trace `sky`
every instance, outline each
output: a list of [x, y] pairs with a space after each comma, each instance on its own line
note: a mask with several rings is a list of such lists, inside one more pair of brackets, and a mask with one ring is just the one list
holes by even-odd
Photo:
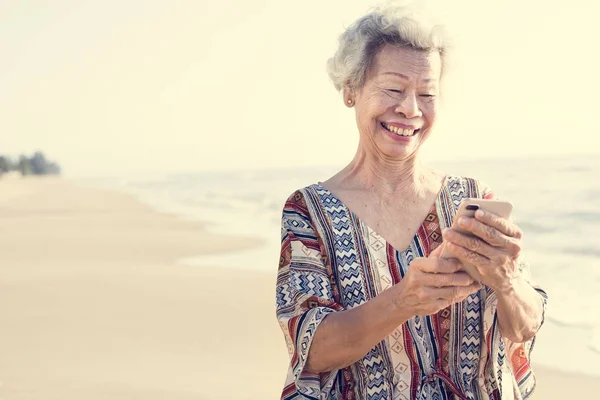
[[[347, 108], [326, 75], [325, 62], [332, 56], [342, 29], [378, 3], [364, 0], [247, 1], [159, 0], [27, 0], [0, 2], [0, 153], [14, 155], [41, 150], [61, 165], [67, 176], [94, 176], [151, 171], [167, 172], [346, 164], [354, 154], [358, 141], [353, 111]], [[600, 60], [596, 51], [600, 28], [600, 5], [594, 0], [551, 2], [539, 0], [490, 2], [433, 0], [421, 2], [443, 19], [454, 41], [454, 51], [445, 77], [441, 121], [423, 151], [426, 158], [447, 161], [477, 158], [588, 154], [600, 154], [598, 106]]]

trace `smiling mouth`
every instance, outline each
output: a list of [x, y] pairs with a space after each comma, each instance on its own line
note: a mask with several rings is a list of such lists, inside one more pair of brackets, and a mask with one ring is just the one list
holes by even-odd
[[421, 129], [405, 129], [389, 125], [383, 122], [382, 121], [381, 126], [388, 131], [394, 133], [399, 136], [403, 136], [408, 137], [413, 136], [418, 133]]

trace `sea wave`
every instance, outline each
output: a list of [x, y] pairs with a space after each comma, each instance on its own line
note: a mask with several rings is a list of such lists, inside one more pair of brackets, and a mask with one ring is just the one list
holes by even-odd
[[590, 211], [576, 211], [574, 212], [570, 212], [562, 214], [561, 216], [567, 219], [578, 222], [587, 223], [587, 224], [591, 223], [595, 223], [600, 221], [600, 212]]
[[566, 247], [562, 248], [562, 252], [566, 254], [582, 255], [600, 258], [600, 245], [597, 247]]
[[593, 351], [600, 355], [600, 327], [597, 327], [593, 332], [590, 347]]

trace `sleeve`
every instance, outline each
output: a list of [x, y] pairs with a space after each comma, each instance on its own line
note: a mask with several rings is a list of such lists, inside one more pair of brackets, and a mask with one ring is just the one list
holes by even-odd
[[[535, 386], [535, 377], [531, 372], [531, 355], [535, 342], [536, 336], [523, 343], [514, 343], [503, 337], [498, 326], [497, 311], [497, 301], [496, 294], [486, 285], [483, 306], [484, 318], [484, 331], [486, 347], [485, 352], [488, 356], [486, 372], [493, 377], [499, 391], [516, 389], [523, 399], [529, 397]], [[529, 284], [536, 290], [543, 308], [540, 329], [543, 324], [547, 305], [548, 297], [545, 291], [535, 283], [532, 277], [530, 265], [526, 257], [526, 253], [522, 252], [518, 260], [518, 270]], [[481, 184], [481, 197], [488, 199], [497, 199], [492, 190]]]
[[276, 312], [278, 321], [284, 335], [290, 358], [290, 366], [282, 398], [288, 398], [296, 392], [310, 399], [330, 398], [339, 370], [318, 374], [313, 374], [306, 371], [305, 366], [314, 336], [319, 326], [328, 314], [343, 309], [336, 300], [334, 279], [331, 269], [327, 264], [322, 241], [317, 233], [302, 193], [298, 191], [286, 201], [282, 214], [281, 237], [281, 253], [276, 285]]

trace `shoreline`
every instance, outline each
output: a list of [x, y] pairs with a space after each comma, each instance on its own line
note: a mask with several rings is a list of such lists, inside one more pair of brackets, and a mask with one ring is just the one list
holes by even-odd
[[[147, 400], [170, 399], [175, 400], [247, 398], [278, 398], [287, 370], [285, 344], [275, 318], [273, 288], [276, 271], [222, 268], [218, 258], [243, 248], [243, 254], [265, 244], [247, 237], [209, 233], [202, 222], [155, 211], [129, 194], [114, 190], [84, 187], [62, 178], [29, 178], [25, 179], [0, 179], [0, 243], [4, 244], [0, 257], [0, 351], [0, 397], [7, 399], [32, 400], [52, 398], [98, 400], [108, 398], [119, 400], [142, 396]], [[533, 399], [577, 398], [600, 391], [600, 378], [556, 370], [536, 363], [534, 350], [534, 370], [539, 382]], [[203, 267], [182, 265], [178, 260], [211, 254]]]
[[[277, 398], [285, 377], [287, 361], [284, 341], [274, 316], [273, 284], [276, 272], [225, 271], [216, 264], [206, 268], [183, 267], [175, 262], [179, 258], [252, 247], [260, 244], [247, 237], [206, 233], [202, 223], [155, 212], [129, 195], [114, 191], [79, 187], [66, 179], [0, 179], [0, 312], [0, 398], [8, 400], [45, 400], [51, 398], [66, 400], [122, 400], [141, 397], [147, 400], [173, 400], [251, 398]], [[234, 374], [237, 382], [225, 394], [222, 388]], [[20, 194], [4, 198], [8, 192]], [[261, 326], [260, 330], [243, 328]]]

